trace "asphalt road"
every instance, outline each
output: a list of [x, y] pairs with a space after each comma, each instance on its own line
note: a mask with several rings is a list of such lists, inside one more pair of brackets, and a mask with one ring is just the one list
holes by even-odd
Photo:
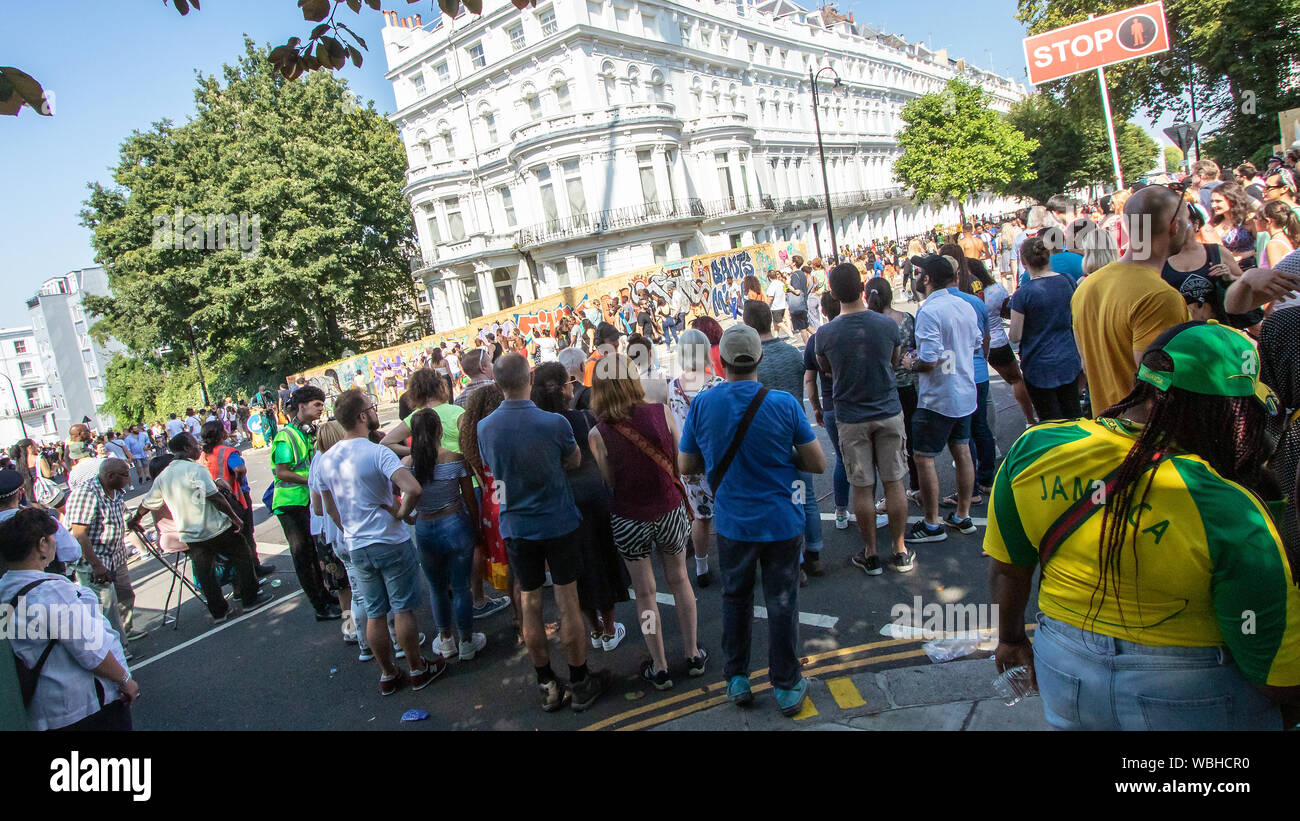
[[[530, 661], [515, 637], [509, 609], [474, 625], [488, 637], [487, 648], [470, 662], [453, 661], [448, 671], [425, 690], [380, 697], [376, 662], [358, 663], [356, 646], [343, 643], [339, 621], [318, 623], [298, 587], [281, 527], [258, 502], [256, 533], [263, 559], [277, 564], [274, 604], [215, 629], [203, 605], [186, 593], [177, 626], [161, 624], [170, 575], [154, 558], [135, 562], [131, 572], [138, 593], [136, 622], [150, 633], [131, 645], [133, 671], [144, 695], [132, 710], [136, 728], [158, 730], [269, 729], [557, 729], [646, 728], [698, 708], [721, 692], [721, 592], [717, 582], [697, 592], [700, 641], [712, 655], [706, 675], [688, 679], [673, 606], [661, 604], [668, 656], [679, 665], [671, 670], [676, 687], [663, 693], [639, 682], [639, 663], [646, 655], [632, 601], [618, 605], [617, 614], [629, 635], [613, 652], [589, 651], [589, 664], [613, 670], [616, 684], [595, 706], [584, 713], [543, 714]], [[880, 634], [896, 605], [911, 605], [917, 595], [925, 602], [988, 603], [987, 560], [981, 554], [986, 504], [972, 508], [979, 530], [966, 537], [950, 529], [948, 541], [918, 545], [915, 571], [868, 577], [847, 562], [862, 545], [855, 525], [840, 532], [830, 520], [823, 521], [825, 574], [799, 591], [800, 644], [810, 663], [875, 656], [875, 669], [926, 662], [918, 643], [890, 642]], [[994, 375], [991, 394], [999, 445], [1004, 452], [1025, 426], [1008, 387]], [[270, 479], [269, 450], [246, 451], [255, 500]], [[752, 653], [756, 685], [764, 680], [767, 649], [765, 619], [756, 617]], [[824, 520], [834, 518], [829, 472], [815, 480]], [[562, 647], [552, 638], [552, 666], [562, 678], [568, 677]], [[951, 463], [940, 459], [940, 479], [945, 495], [954, 489]], [[401, 723], [402, 713], [414, 708], [429, 712], [428, 720]], [[421, 612], [421, 630], [433, 637], [432, 615]], [[832, 452], [824, 429], [814, 428], [828, 455]], [[548, 594], [547, 622], [559, 621]], [[386, 407], [385, 426], [397, 415]]]

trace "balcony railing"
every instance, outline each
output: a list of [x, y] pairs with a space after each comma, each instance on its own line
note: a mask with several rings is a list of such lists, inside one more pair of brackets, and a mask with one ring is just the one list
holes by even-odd
[[517, 236], [519, 246], [531, 246], [546, 242], [575, 237], [601, 234], [609, 231], [686, 218], [703, 218], [706, 214], [704, 205], [699, 199], [688, 199], [645, 203], [597, 212], [589, 212], [542, 222], [520, 230]]
[[[900, 187], [880, 189], [867, 189], [835, 194], [830, 197], [832, 208], [875, 204], [905, 197], [905, 192]], [[798, 198], [788, 198], [781, 200], [779, 210], [783, 213], [817, 210], [824, 210], [826, 206], [826, 199], [824, 195]]]
[[725, 216], [735, 214], [775, 210], [775, 203], [772, 197], [768, 195], [757, 196], [729, 197], [703, 203], [704, 217], [710, 217]]
[[[21, 409], [21, 417], [29, 417], [33, 415], [42, 414], [53, 409], [54, 405], [52, 401], [29, 404]], [[9, 406], [0, 410], [0, 418], [18, 418], [19, 412]]]

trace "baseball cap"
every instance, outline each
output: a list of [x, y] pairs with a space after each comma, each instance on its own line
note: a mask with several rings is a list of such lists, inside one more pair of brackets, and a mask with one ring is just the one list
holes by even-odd
[[7, 501], [10, 499], [23, 488], [23, 481], [21, 475], [15, 470], [11, 468], [0, 469], [0, 501]]
[[1191, 274], [1184, 280], [1179, 289], [1185, 300], [1189, 302], [1203, 303], [1208, 301], [1215, 288], [1214, 284], [1208, 279], [1198, 274]]
[[929, 255], [912, 257], [911, 261], [914, 266], [919, 268], [927, 274], [935, 274], [942, 278], [951, 277], [955, 271], [955, 260], [934, 254]]
[[719, 343], [719, 354], [724, 364], [735, 366], [746, 366], [755, 364], [762, 358], [762, 344], [757, 331], [746, 325], [737, 324], [724, 330]]
[[1259, 356], [1250, 338], [1242, 332], [1212, 321], [1184, 323], [1169, 329], [1159, 336], [1147, 350], [1162, 350], [1173, 362], [1169, 370], [1153, 370], [1143, 363], [1140, 367], [1136, 378], [1164, 391], [1172, 387], [1203, 395], [1226, 397], [1254, 397], [1271, 414], [1278, 413], [1279, 401], [1270, 388], [1259, 380]]

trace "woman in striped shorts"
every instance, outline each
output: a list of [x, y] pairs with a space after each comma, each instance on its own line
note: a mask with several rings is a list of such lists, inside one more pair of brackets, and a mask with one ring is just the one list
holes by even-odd
[[602, 360], [594, 370], [591, 409], [600, 422], [589, 434], [589, 443], [606, 484], [611, 487], [610, 513], [615, 545], [627, 565], [633, 583], [641, 629], [652, 657], [642, 663], [641, 677], [662, 691], [672, 687], [656, 598], [657, 591], [650, 555], [658, 550], [679, 619], [688, 675], [703, 675], [708, 655], [698, 643], [695, 596], [686, 571], [685, 548], [692, 531], [676, 469], [678, 430], [670, 411], [663, 404], [646, 404], [637, 366], [625, 356], [611, 355]]

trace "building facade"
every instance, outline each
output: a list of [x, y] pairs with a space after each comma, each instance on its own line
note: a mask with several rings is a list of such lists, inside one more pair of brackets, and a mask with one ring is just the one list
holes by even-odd
[[108, 278], [102, 266], [73, 271], [48, 280], [42, 286], [40, 292], [27, 301], [38, 356], [47, 379], [56, 433], [61, 437], [66, 437], [72, 424], [88, 420], [93, 430], [102, 431], [113, 426], [115, 420], [100, 411], [106, 400], [105, 383], [108, 365], [115, 353], [125, 350], [121, 344], [111, 340], [103, 346], [90, 335], [90, 329], [98, 318], [85, 309], [83, 301], [86, 294], [109, 296]]
[[39, 355], [37, 339], [31, 327], [0, 329], [0, 373], [4, 378], [0, 380], [0, 445], [6, 448], [25, 436], [39, 442], [56, 440], [58, 436], [52, 395], [42, 359]]
[[[808, 11], [786, 0], [544, 0], [521, 12], [508, 0], [486, 0], [482, 15], [439, 16], [432, 24], [390, 13], [382, 35], [398, 110], [390, 118], [399, 128], [410, 158], [407, 189], [422, 250], [415, 270], [425, 283], [436, 328], [444, 328], [602, 276], [756, 242], [804, 241], [811, 253], [832, 252], [813, 111], [810, 74], [818, 76], [819, 109], [836, 240], [841, 245], [911, 234], [958, 219], [956, 208], [913, 207], [892, 177], [903, 104], [960, 76], [987, 89], [1000, 111], [1025, 94], [1024, 86], [843, 17], [831, 9]], [[1009, 210], [1011, 204], [983, 197], [966, 208], [971, 214]]]

